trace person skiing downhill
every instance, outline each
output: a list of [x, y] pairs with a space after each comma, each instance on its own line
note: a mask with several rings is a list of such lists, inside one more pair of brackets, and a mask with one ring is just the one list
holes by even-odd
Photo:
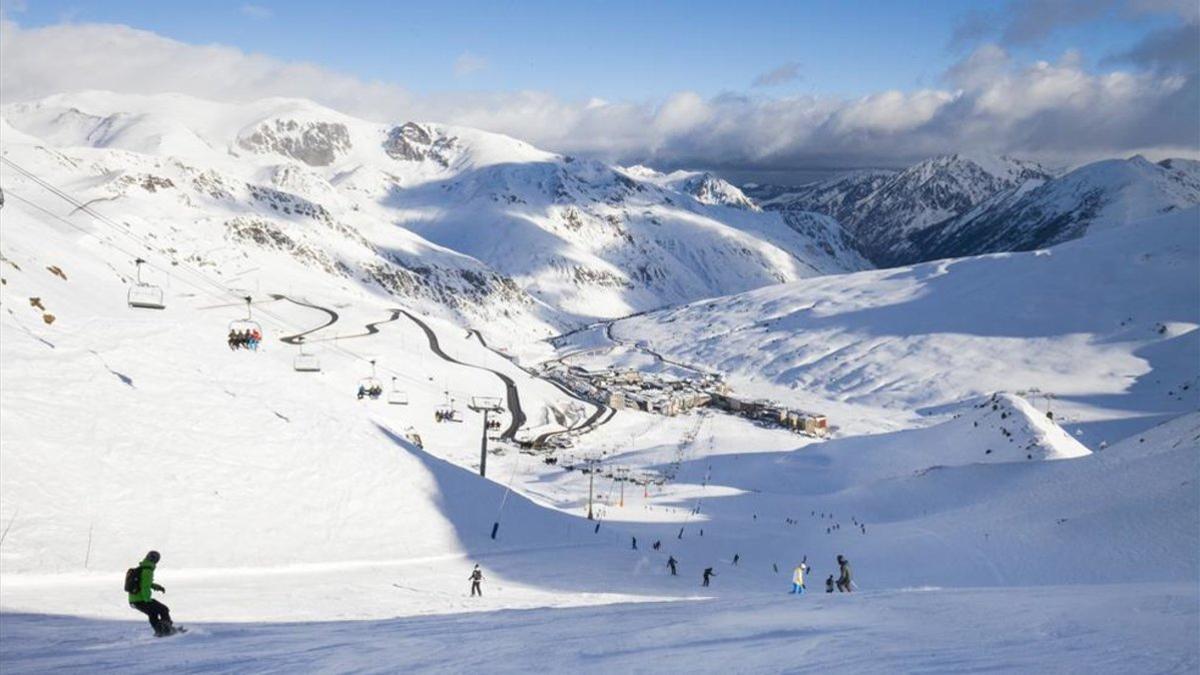
[[177, 632], [169, 613], [169, 608], [164, 604], [152, 598], [153, 591], [166, 592], [164, 587], [154, 582], [154, 574], [161, 557], [159, 552], [153, 550], [148, 552], [136, 569], [137, 575], [136, 592], [128, 592], [128, 601], [131, 607], [147, 615], [156, 637], [167, 636]]
[[805, 583], [804, 576], [809, 569], [805, 562], [800, 562], [794, 570], [793, 575], [793, 585], [791, 593], [800, 595], [804, 593], [805, 589]]
[[469, 577], [471, 584], [471, 597], [479, 596], [482, 597], [481, 584], [483, 577], [480, 567], [477, 563]]
[[670, 570], [672, 576], [677, 576], [677, 560], [673, 556], [669, 556], [667, 563]]
[[717, 575], [710, 566], [703, 571], [703, 575], [702, 586], [707, 588], [710, 584], [710, 577]]
[[848, 560], [839, 554], [837, 560], [839, 567], [839, 577], [836, 584], [839, 592], [851, 592], [852, 576]]

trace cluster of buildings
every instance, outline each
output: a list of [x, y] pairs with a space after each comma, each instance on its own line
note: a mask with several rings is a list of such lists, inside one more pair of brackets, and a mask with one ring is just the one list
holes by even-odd
[[824, 416], [791, 409], [769, 400], [745, 400], [734, 397], [726, 383], [717, 374], [701, 374], [688, 378], [676, 378], [630, 370], [605, 369], [593, 370], [553, 362], [547, 366], [545, 375], [580, 396], [616, 409], [632, 409], [668, 416], [674, 416], [699, 407], [714, 407], [730, 413], [812, 435], [823, 436], [828, 432], [828, 422]]

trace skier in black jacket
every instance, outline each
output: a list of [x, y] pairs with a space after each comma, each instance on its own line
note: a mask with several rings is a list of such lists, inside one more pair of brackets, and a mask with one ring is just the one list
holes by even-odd
[[469, 577], [471, 584], [471, 597], [478, 596], [482, 597], [481, 584], [483, 577], [481, 570], [477, 563]]

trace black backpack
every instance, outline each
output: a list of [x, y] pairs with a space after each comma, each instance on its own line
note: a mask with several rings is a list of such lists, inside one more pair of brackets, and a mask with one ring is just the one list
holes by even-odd
[[141, 586], [142, 567], [137, 567], [128, 569], [125, 576], [124, 589], [126, 593], [133, 594], [140, 594]]

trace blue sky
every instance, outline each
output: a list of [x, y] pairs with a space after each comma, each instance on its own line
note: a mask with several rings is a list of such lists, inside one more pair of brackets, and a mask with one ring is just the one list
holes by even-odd
[[[855, 96], [891, 89], [910, 90], [940, 85], [943, 72], [962, 57], [966, 44], [952, 44], [956, 29], [973, 14], [1004, 11], [1008, 2], [929, 0], [918, 2], [577, 2], [567, 1], [327, 2], [184, 2], [29, 0], [23, 10], [8, 13], [27, 29], [64, 22], [124, 24], [192, 44], [224, 44], [290, 61], [309, 62], [367, 79], [395, 83], [416, 92], [537, 90], [572, 99], [598, 97], [615, 101], [641, 101], [686, 89], [708, 96], [731, 92], [780, 96], [801, 93]], [[1112, 9], [1084, 25], [1067, 25], [1033, 44], [1011, 44], [1010, 51], [1023, 59], [1057, 60], [1067, 49], [1078, 49], [1090, 67], [1107, 54], [1125, 50], [1163, 19], [1151, 16], [1131, 17]], [[756, 77], [786, 64], [797, 64], [798, 78], [767, 87], [751, 87]]]

